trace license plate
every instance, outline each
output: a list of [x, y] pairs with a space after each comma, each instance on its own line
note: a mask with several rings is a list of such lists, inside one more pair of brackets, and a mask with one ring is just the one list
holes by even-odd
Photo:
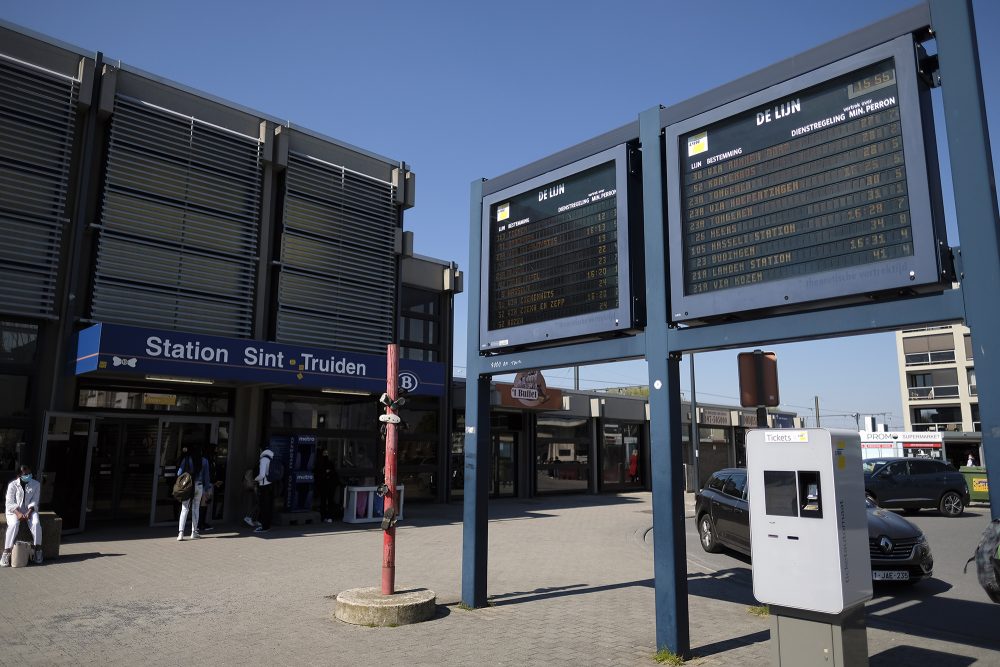
[[909, 571], [886, 571], [872, 570], [872, 577], [874, 581], [909, 581]]

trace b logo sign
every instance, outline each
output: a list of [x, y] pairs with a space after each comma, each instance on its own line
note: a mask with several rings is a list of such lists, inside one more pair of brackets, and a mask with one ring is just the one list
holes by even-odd
[[419, 379], [415, 374], [409, 371], [404, 371], [398, 375], [398, 384], [399, 388], [408, 393], [411, 393], [415, 391], [419, 385]]

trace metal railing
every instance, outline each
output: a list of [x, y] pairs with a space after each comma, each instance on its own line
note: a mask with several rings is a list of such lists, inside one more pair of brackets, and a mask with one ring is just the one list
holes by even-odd
[[944, 350], [924, 353], [909, 353], [904, 355], [906, 366], [931, 364], [938, 363], [948, 363], [955, 362], [955, 350]]
[[930, 400], [950, 398], [957, 398], [959, 395], [959, 389], [958, 385], [944, 385], [940, 386], [914, 387], [908, 388], [910, 401], [921, 400]]

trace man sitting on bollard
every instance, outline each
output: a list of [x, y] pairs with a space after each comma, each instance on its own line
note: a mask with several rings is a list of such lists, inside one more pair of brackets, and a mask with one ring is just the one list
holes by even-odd
[[5, 508], [7, 527], [3, 553], [0, 557], [0, 567], [8, 567], [11, 563], [11, 555], [17, 536], [21, 521], [26, 521], [32, 534], [34, 547], [33, 560], [34, 564], [41, 564], [43, 558], [42, 545], [42, 531], [38, 513], [38, 504], [41, 493], [40, 483], [32, 478], [31, 466], [21, 464], [19, 477], [10, 482], [7, 488]]

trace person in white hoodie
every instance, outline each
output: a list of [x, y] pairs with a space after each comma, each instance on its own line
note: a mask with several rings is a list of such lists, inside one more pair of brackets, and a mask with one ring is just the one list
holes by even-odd
[[258, 517], [259, 523], [254, 530], [255, 533], [262, 533], [271, 530], [274, 498], [274, 486], [268, 479], [268, 472], [275, 453], [269, 448], [264, 445], [260, 455], [258, 473], [255, 479], [258, 485], [259, 512]]
[[33, 479], [31, 466], [21, 465], [19, 477], [9, 483], [6, 493], [5, 511], [7, 526], [3, 553], [0, 557], [0, 567], [10, 566], [12, 549], [15, 543], [20, 523], [23, 519], [28, 523], [33, 539], [34, 548], [33, 561], [37, 564], [42, 564], [42, 531], [38, 514], [38, 505], [41, 491], [39, 482]]

